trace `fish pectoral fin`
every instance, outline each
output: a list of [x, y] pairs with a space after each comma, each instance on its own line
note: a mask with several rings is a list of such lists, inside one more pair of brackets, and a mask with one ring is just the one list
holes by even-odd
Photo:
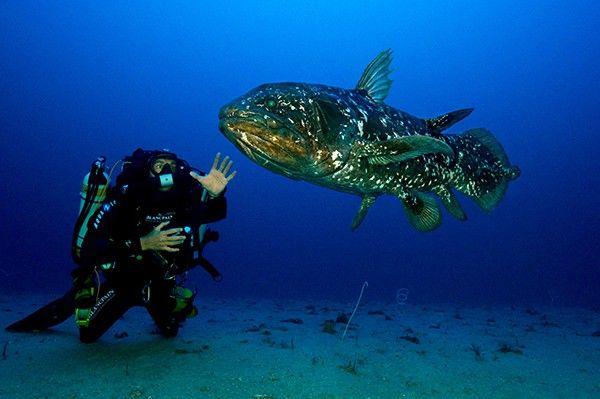
[[419, 231], [426, 232], [436, 229], [441, 223], [441, 212], [435, 200], [432, 196], [417, 192], [413, 192], [412, 194], [406, 195], [400, 198], [409, 221], [412, 226]]
[[449, 187], [441, 186], [433, 190], [435, 194], [439, 197], [442, 203], [448, 211], [452, 216], [461, 221], [467, 221], [467, 216], [457, 199], [455, 195]]
[[357, 84], [356, 90], [365, 94], [375, 102], [378, 103], [383, 103], [389, 92], [392, 82], [392, 80], [388, 77], [391, 72], [390, 66], [392, 59], [392, 53], [391, 48], [380, 53], [365, 69], [361, 78]]
[[405, 161], [426, 154], [440, 153], [452, 156], [454, 155], [452, 148], [444, 141], [427, 136], [416, 135], [414, 136], [407, 136], [391, 140], [368, 143], [356, 148], [354, 152], [355, 156], [366, 158], [370, 165], [383, 165]]
[[357, 229], [364, 219], [370, 207], [372, 206], [376, 199], [376, 196], [365, 195], [362, 198], [360, 209], [354, 218], [351, 227], [352, 231]]
[[443, 131], [457, 123], [472, 113], [474, 109], [472, 108], [463, 109], [454, 111], [437, 117], [426, 120], [427, 125], [433, 130], [439, 132]]

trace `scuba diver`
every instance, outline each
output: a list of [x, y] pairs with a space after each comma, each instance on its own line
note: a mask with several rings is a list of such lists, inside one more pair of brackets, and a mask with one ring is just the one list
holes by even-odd
[[104, 173], [104, 157], [98, 158], [84, 181], [81, 206], [73, 237], [73, 257], [78, 266], [72, 273], [73, 287], [62, 297], [52, 302], [23, 319], [7, 327], [7, 331], [20, 332], [44, 330], [62, 322], [74, 314], [82, 342], [87, 343], [96, 341], [132, 306], [145, 306], [163, 336], [174, 337], [185, 320], [195, 315], [197, 310], [193, 303], [195, 292], [183, 286], [187, 271], [200, 264], [217, 282], [221, 277], [220, 272], [201, 254], [205, 244], [218, 239], [218, 233], [206, 228], [206, 224], [225, 219], [227, 206], [224, 194], [227, 184], [235, 177], [236, 172], [229, 173], [233, 163], [227, 156], [221, 161], [218, 153], [208, 174], [195, 169], [174, 153], [164, 150], [149, 151], [137, 149], [132, 155], [123, 159], [123, 168], [114, 186], [109, 189], [110, 177]]

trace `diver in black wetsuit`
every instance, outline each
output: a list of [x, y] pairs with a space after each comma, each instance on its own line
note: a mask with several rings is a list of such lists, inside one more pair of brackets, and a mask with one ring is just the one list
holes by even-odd
[[218, 154], [209, 173], [205, 175], [192, 170], [187, 163], [169, 151], [146, 151], [139, 149], [125, 161], [126, 165], [108, 199], [89, 219], [87, 232], [81, 248], [79, 267], [72, 272], [74, 287], [64, 297], [55, 301], [23, 320], [8, 327], [10, 331], [27, 331], [48, 328], [65, 320], [74, 311], [82, 342], [94, 342], [132, 306], [145, 306], [163, 335], [169, 337], [177, 335], [181, 322], [197, 313], [193, 303], [195, 294], [178, 281], [185, 272], [200, 262], [214, 277], [219, 277], [218, 272], [205, 260], [194, 259], [194, 251], [199, 249], [201, 237], [197, 233], [201, 225], [223, 219], [226, 215], [225, 187], [235, 174], [230, 172], [232, 163], [227, 156], [221, 163]]

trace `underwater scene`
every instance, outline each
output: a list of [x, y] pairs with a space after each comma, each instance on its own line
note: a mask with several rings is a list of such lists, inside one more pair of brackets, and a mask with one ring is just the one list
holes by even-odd
[[179, 399], [196, 398], [235, 399], [600, 398], [600, 171], [598, 154], [600, 117], [600, 7], [593, 1], [256, 1], [162, 1], [94, 2], [8, 0], [0, 3], [0, 110], [2, 205], [0, 209], [0, 399], [43, 398]]

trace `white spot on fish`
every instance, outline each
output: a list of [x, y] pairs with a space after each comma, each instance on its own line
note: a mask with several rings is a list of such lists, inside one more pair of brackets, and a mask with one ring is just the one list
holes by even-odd
[[358, 109], [358, 110], [364, 118], [366, 123], [367, 120], [368, 122], [368, 116], [367, 111], [366, 113], [363, 109], [359, 108]]

